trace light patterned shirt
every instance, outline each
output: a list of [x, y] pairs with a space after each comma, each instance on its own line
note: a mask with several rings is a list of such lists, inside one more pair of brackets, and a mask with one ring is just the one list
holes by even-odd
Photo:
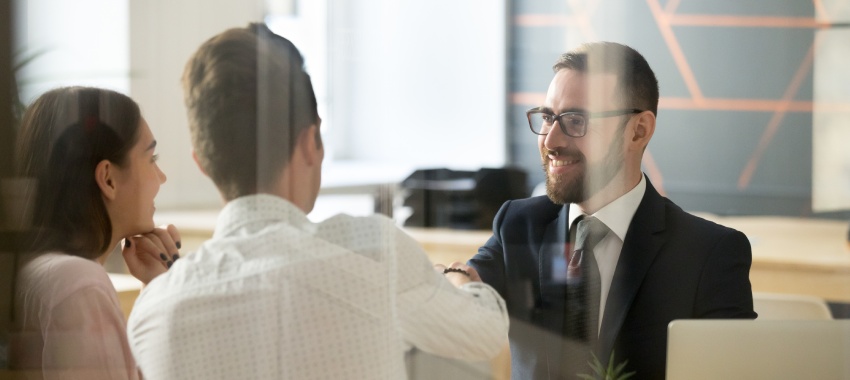
[[482, 360], [495, 356], [507, 341], [508, 319], [504, 303], [495, 290], [483, 283], [474, 282], [457, 289], [435, 270], [419, 245], [383, 216], [357, 217], [338, 215], [320, 223], [311, 223], [300, 209], [281, 198], [269, 195], [255, 195], [236, 199], [227, 204], [219, 216], [213, 238], [202, 245], [200, 249], [176, 262], [167, 273], [158, 277], [143, 290], [134, 307], [127, 327], [131, 348], [145, 379], [405, 379], [404, 351], [413, 346], [430, 353], [459, 359]]

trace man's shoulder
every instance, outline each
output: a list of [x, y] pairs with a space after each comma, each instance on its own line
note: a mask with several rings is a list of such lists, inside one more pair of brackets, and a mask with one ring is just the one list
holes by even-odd
[[[155, 278], [145, 286], [142, 289], [134, 304], [133, 308], [134, 312], [143, 310], [150, 306], [151, 307], [156, 307], [162, 301], [160, 300], [169, 298], [172, 295], [164, 294], [170, 290], [173, 291], [177, 290], [174, 286], [176, 270], [173, 265], [170, 270], [160, 275]], [[182, 260], [186, 260], [186, 257], [179, 259]]]
[[338, 214], [314, 225], [316, 228], [314, 238], [344, 247], [359, 246], [358, 242], [364, 243], [374, 239], [374, 243], [381, 241], [387, 241], [390, 237], [398, 234], [401, 230], [398, 226], [395, 221], [384, 215], [378, 214], [366, 216], [355, 216], [344, 214]]
[[377, 228], [391, 226], [395, 226], [395, 222], [388, 217], [382, 214], [376, 214], [365, 216], [355, 216], [347, 214], [337, 214], [323, 221], [316, 223], [319, 229], [336, 228], [347, 226], [367, 226]]
[[385, 236], [400, 231], [392, 220], [384, 216], [355, 216], [339, 214], [320, 222], [301, 226], [279, 223], [245, 235], [214, 237], [206, 241], [195, 251], [181, 258], [165, 273], [157, 277], [144, 289], [137, 302], [154, 305], [164, 302], [201, 297], [215, 298], [221, 295], [214, 288], [225, 287], [231, 293], [251, 293], [259, 283], [275, 283], [283, 278], [277, 274], [294, 264], [318, 260], [329, 255], [340, 255], [346, 252], [355, 251], [362, 245], [386, 242]]
[[669, 199], [665, 198], [667, 225], [694, 232], [700, 232], [713, 235], [722, 235], [741, 232], [729, 227], [725, 226], [714, 221], [705, 218], [704, 215], [696, 215], [690, 212], [684, 210]]
[[547, 223], [555, 219], [564, 206], [552, 202], [546, 195], [508, 201], [502, 207], [501, 213], [504, 213], [503, 217], [505, 222], [536, 223]]
[[558, 210], [564, 206], [554, 203], [547, 195], [540, 195], [527, 198], [517, 199], [509, 201], [512, 205], [512, 206], [528, 208], [541, 209], [553, 208]]
[[169, 270], [153, 279], [148, 285], [144, 287], [135, 303], [134, 309], [147, 307], [162, 308], [165, 304], [182, 299], [194, 297], [203, 293], [212, 292], [216, 285], [228, 281], [244, 263], [244, 258], [239, 250], [230, 248], [226, 245], [217, 244], [221, 239], [212, 238], [203, 244], [198, 250], [187, 254], [174, 263]]

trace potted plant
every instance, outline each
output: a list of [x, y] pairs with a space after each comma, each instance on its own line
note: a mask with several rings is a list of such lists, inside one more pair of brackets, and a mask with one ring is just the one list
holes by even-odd
[[612, 350], [607, 367], [602, 364], [596, 356], [592, 353], [592, 360], [588, 363], [593, 371], [592, 374], [577, 374], [581, 379], [590, 380], [625, 380], [630, 378], [635, 375], [635, 372], [624, 372], [628, 360], [623, 361], [618, 365], [614, 366], [614, 353]]

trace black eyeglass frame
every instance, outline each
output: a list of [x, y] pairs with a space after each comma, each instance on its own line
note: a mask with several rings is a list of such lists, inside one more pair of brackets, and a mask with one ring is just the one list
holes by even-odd
[[[537, 135], [546, 135], [550, 132], [542, 133], [536, 132], [532, 120], [532, 115], [537, 114], [541, 114], [553, 116], [558, 123], [561, 132], [568, 136], [577, 138], [585, 136], [587, 132], [587, 120], [598, 118], [602, 118], [637, 114], [645, 111], [637, 108], [595, 112], [590, 112], [572, 111], [559, 114], [555, 114], [542, 109], [539, 106], [526, 111], [529, 126], [532, 132]], [[581, 133], [570, 133], [562, 121], [564, 116], [568, 116], [569, 115], [579, 115], [585, 118], [585, 124]]]

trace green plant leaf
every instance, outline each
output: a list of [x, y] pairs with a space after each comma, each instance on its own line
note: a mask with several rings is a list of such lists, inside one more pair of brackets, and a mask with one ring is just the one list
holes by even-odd
[[628, 360], [625, 360], [625, 361], [621, 363], [615, 368], [613, 372], [615, 375], [619, 375], [624, 369], [628, 362]]
[[593, 371], [596, 375], [599, 378], [604, 378], [605, 376], [605, 370], [602, 364], [598, 359], [593, 352], [591, 352], [592, 357], [591, 360], [593, 361], [588, 363]]
[[13, 68], [13, 72], [16, 72], [30, 63], [41, 56], [47, 53], [49, 51], [46, 49], [40, 49], [26, 55], [26, 56], [19, 60], [14, 64]]
[[25, 53], [19, 51], [14, 54], [16, 62], [13, 66], [13, 70], [12, 70], [14, 78], [11, 89], [12, 93], [12, 108], [14, 120], [14, 129], [18, 128], [24, 113], [26, 109], [26, 105], [21, 101], [19, 91], [20, 87], [18, 73], [21, 69], [49, 51], [46, 49], [41, 49], [28, 54], [22, 58], [16, 58]]
[[592, 351], [591, 354], [591, 360], [587, 361], [592, 370], [592, 374], [577, 374], [578, 377], [585, 380], [627, 380], [637, 373], [633, 371], [624, 374], [623, 372], [628, 364], [628, 359], [615, 366], [614, 361], [615, 353], [612, 351], [607, 368], [602, 364]]
[[612, 351], [609, 358], [607, 370], [606, 374], [613, 374], [614, 372], [614, 352], [612, 349]]

